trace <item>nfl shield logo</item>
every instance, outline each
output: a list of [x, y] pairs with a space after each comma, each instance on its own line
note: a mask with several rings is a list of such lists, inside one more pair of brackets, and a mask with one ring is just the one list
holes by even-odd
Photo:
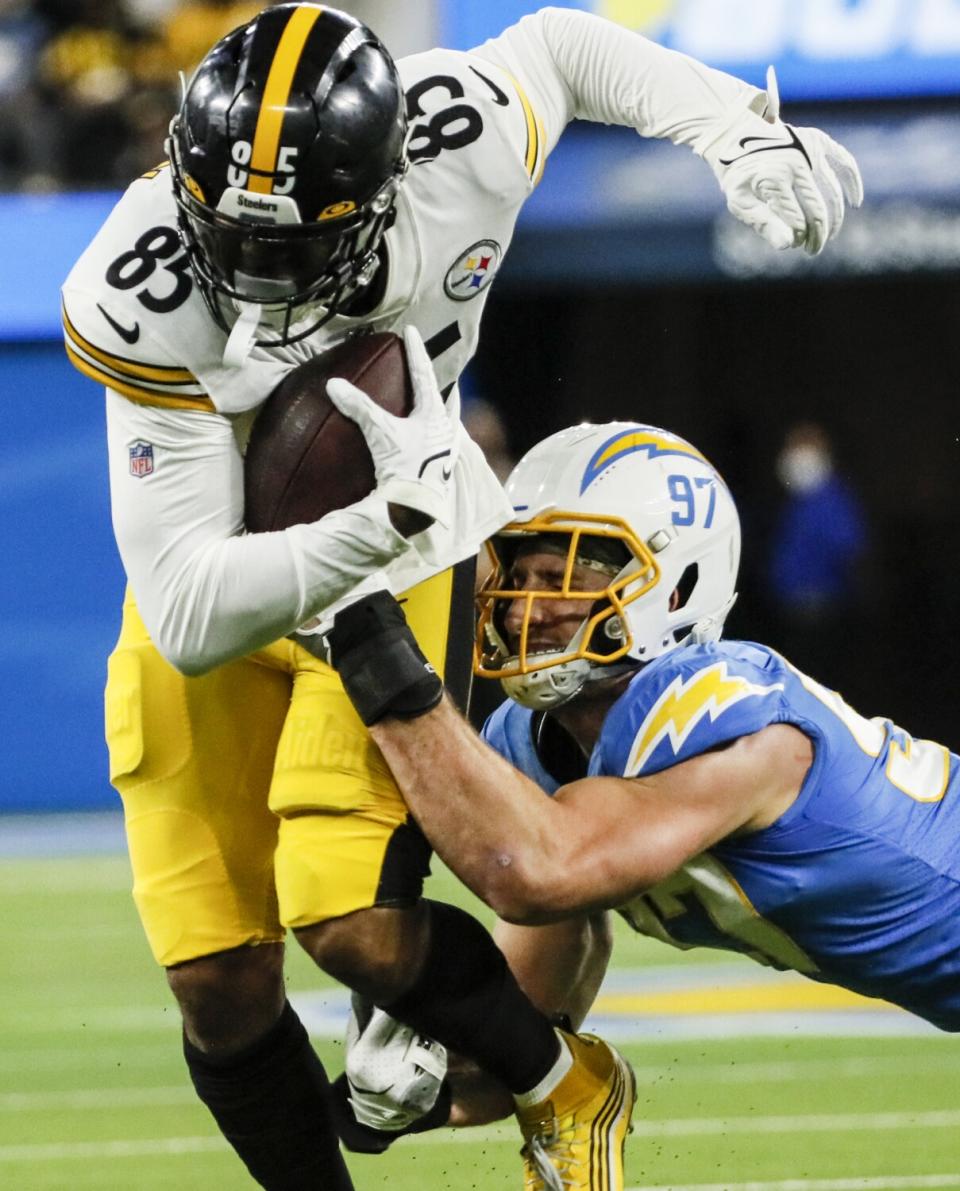
[[129, 464], [130, 474], [135, 477], [140, 478], [150, 475], [154, 470], [154, 461], [153, 444], [138, 440], [129, 447]]

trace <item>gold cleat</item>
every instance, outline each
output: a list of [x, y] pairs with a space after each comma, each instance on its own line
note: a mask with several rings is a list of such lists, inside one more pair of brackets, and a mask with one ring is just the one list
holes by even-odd
[[545, 1101], [516, 1111], [526, 1144], [523, 1148], [525, 1191], [624, 1191], [624, 1148], [636, 1094], [634, 1074], [626, 1061], [603, 1040], [591, 1035], [561, 1034], [574, 1056], [572, 1067]]

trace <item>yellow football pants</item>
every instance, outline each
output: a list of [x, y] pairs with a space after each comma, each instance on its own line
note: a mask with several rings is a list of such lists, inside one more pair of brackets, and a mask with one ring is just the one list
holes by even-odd
[[[285, 639], [200, 677], [185, 677], [164, 660], [152, 644], [131, 596], [127, 595], [119, 640], [109, 660], [105, 704], [111, 780], [122, 797], [137, 907], [156, 960], [166, 966], [242, 945], [282, 939], [285, 927], [303, 926], [376, 905], [405, 904], [419, 897], [429, 866], [430, 849], [410, 816], [391, 775], [332, 670], [294, 642]], [[455, 694], [465, 697], [471, 669], [473, 563], [472, 559], [408, 591], [403, 608], [424, 652]]]

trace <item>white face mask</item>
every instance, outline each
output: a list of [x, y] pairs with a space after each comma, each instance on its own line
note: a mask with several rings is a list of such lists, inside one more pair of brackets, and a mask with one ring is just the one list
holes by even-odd
[[832, 465], [829, 455], [819, 447], [810, 444], [786, 448], [779, 456], [776, 467], [778, 477], [787, 489], [793, 492], [808, 493], [822, 486], [832, 473]]

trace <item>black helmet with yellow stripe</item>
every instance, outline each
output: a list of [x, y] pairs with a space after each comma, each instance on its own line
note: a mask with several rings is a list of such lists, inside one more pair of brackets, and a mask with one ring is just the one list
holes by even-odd
[[227, 330], [242, 310], [256, 310], [257, 341], [270, 345], [304, 338], [330, 317], [358, 287], [368, 283], [376, 270], [378, 246], [393, 217], [396, 196], [406, 168], [404, 96], [396, 68], [388, 52], [368, 28], [344, 12], [315, 4], [297, 3], [271, 7], [217, 43], [196, 69], [171, 128], [169, 147], [180, 227], [201, 290], [217, 322]]

